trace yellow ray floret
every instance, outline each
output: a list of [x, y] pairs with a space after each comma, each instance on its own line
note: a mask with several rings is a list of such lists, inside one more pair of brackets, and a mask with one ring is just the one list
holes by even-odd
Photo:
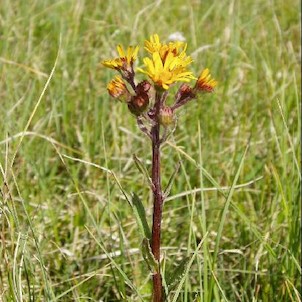
[[124, 69], [125, 70], [133, 65], [133, 63], [137, 58], [137, 56], [139, 48], [138, 46], [134, 47], [133, 46], [129, 46], [126, 51], [125, 51], [121, 45], [117, 45], [117, 52], [118, 50], [119, 57], [109, 60], [105, 60], [101, 63], [106, 67], [118, 70]]
[[159, 52], [154, 52], [152, 55], [152, 59], [148, 58], [144, 58], [144, 63], [147, 70], [139, 69], [139, 71], [144, 73], [148, 75], [156, 85], [164, 89], [168, 89], [170, 85], [178, 81], [189, 82], [191, 79], [195, 79], [191, 72], [187, 71], [186, 67], [191, 61], [174, 55], [173, 53], [169, 52], [166, 57], [164, 62], [163, 62]]
[[211, 80], [211, 75], [209, 70], [207, 67], [206, 69], [202, 71], [198, 79], [197, 80], [195, 88], [198, 90], [206, 92], [212, 92], [217, 85], [218, 83], [216, 80], [212, 79]]

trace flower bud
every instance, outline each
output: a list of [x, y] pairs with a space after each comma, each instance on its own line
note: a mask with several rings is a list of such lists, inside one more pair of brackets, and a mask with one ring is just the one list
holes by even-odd
[[141, 93], [141, 94], [133, 96], [128, 104], [128, 107], [131, 112], [132, 113], [137, 116], [141, 115], [148, 107], [149, 103], [149, 98], [147, 94], [145, 93]]
[[166, 107], [161, 108], [159, 114], [159, 120], [160, 124], [162, 124], [165, 128], [173, 123], [174, 123], [175, 117], [174, 118], [174, 113], [171, 107]]
[[176, 101], [176, 103], [178, 103], [190, 97], [190, 98], [194, 98], [195, 96], [195, 95], [192, 88], [187, 84], [182, 84], [177, 92], [175, 97]]
[[151, 88], [151, 84], [146, 80], [145, 80], [141, 82], [136, 86], [137, 94], [143, 93], [147, 93], [150, 89]]

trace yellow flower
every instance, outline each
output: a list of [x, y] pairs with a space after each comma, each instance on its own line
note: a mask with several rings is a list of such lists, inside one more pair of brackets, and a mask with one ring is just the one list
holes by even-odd
[[183, 81], [187, 82], [194, 78], [191, 72], [187, 71], [186, 67], [192, 62], [191, 57], [187, 56], [185, 51], [187, 46], [185, 43], [177, 41], [178, 42], [170, 42], [166, 44], [161, 43], [158, 34], [151, 35], [149, 42], [147, 39], [145, 42], [145, 49], [152, 55], [152, 59], [150, 58], [144, 58], [144, 63], [147, 70], [140, 69], [138, 70], [148, 75], [153, 81], [156, 85], [165, 89], [168, 89], [170, 85], [178, 81]]
[[157, 52], [159, 53], [162, 60], [165, 61], [167, 54], [171, 52], [172, 53], [176, 56], [178, 56], [181, 50], [185, 55], [185, 49], [186, 51], [187, 44], [179, 41], [171, 42], [167, 44], [163, 44], [161, 43], [158, 35], [154, 33], [154, 35], [150, 37], [150, 41], [146, 40], [145, 43], [145, 49], [151, 54]]
[[209, 92], [213, 92], [213, 91], [215, 87], [218, 83], [216, 80], [212, 79], [211, 78], [210, 72], [208, 68], [206, 68], [206, 69], [202, 71], [198, 79], [197, 80], [195, 87], [198, 91]]
[[108, 91], [110, 95], [114, 98], [115, 98], [119, 99], [123, 101], [127, 101], [130, 97], [130, 94], [128, 90], [126, 85], [120, 76], [115, 76], [115, 78], [108, 83], [107, 88]]
[[164, 89], [168, 89], [170, 85], [178, 81], [188, 82], [192, 79], [195, 79], [191, 72], [186, 70], [186, 66], [192, 62], [191, 58], [183, 56], [175, 56], [172, 52], [168, 52], [168, 53], [164, 61], [162, 59], [159, 52], [153, 52], [152, 59], [148, 58], [144, 58], [144, 63], [147, 70], [139, 69], [138, 70], [148, 75], [156, 85]]
[[106, 67], [118, 70], [126, 70], [133, 67], [133, 63], [137, 58], [137, 56], [139, 48], [138, 46], [134, 47], [130, 46], [126, 49], [128, 50], [126, 52], [121, 45], [117, 45], [117, 49], [119, 56], [119, 57], [110, 60], [106, 60], [101, 63]]
[[162, 44], [160, 43], [159, 36], [156, 34], [152, 35], [154, 36], [150, 36], [150, 41], [146, 40], [145, 43], [145, 48], [149, 53], [160, 52], [161, 47], [162, 49]]

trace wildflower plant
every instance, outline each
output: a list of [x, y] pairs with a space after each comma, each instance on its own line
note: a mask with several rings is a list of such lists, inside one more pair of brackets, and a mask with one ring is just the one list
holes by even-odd
[[[164, 301], [164, 292], [162, 282], [160, 259], [160, 244], [163, 203], [167, 195], [163, 191], [161, 185], [160, 154], [160, 148], [176, 127], [176, 115], [178, 110], [191, 101], [197, 99], [200, 94], [213, 92], [218, 82], [211, 78], [209, 69], [203, 70], [197, 79], [188, 68], [193, 61], [191, 57], [186, 54], [187, 44], [179, 41], [166, 43], [160, 42], [159, 35], [155, 34], [145, 41], [145, 49], [149, 55], [143, 59], [144, 67], [135, 69], [134, 65], [138, 55], [139, 47], [129, 46], [125, 51], [121, 45], [117, 46], [118, 57], [101, 62], [104, 66], [115, 70], [120, 74], [108, 83], [107, 88], [110, 96], [126, 104], [129, 110], [136, 119], [139, 127], [150, 139], [152, 144], [152, 166], [150, 187], [153, 193], [153, 218], [152, 233], [148, 229], [148, 225], [145, 218], [144, 211], [140, 211], [141, 222], [144, 226], [143, 255], [151, 271], [153, 280], [153, 302], [159, 302]], [[181, 84], [173, 98], [173, 103], [169, 105], [167, 101], [170, 87]], [[145, 74], [148, 78], [137, 83], [135, 79], [136, 71]], [[133, 203], [140, 204], [138, 208], [142, 209], [142, 205], [137, 196], [134, 194]], [[137, 166], [147, 174], [147, 171], [135, 156]], [[194, 81], [193, 86], [187, 83]]]

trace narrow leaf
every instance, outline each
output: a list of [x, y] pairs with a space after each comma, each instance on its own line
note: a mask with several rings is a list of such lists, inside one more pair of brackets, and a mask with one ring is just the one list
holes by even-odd
[[178, 164], [177, 164], [175, 169], [169, 180], [168, 184], [165, 190], [164, 191], [164, 199], [168, 197], [170, 193], [171, 189], [177, 174], [179, 170], [181, 161], [179, 161]]
[[151, 273], [154, 273], [158, 271], [158, 263], [154, 257], [154, 256], [151, 250], [150, 243], [149, 239], [145, 238], [144, 238], [142, 242], [142, 244], [141, 248], [143, 257]]
[[148, 172], [145, 166], [134, 153], [133, 155], [133, 159], [135, 163], [135, 164], [139, 171], [143, 174], [151, 188], [151, 189], [153, 188], [153, 184]]
[[173, 297], [172, 302], [177, 302], [178, 300], [179, 295], [186, 278], [187, 278], [188, 275], [192, 264], [200, 248], [208, 234], [207, 232], [205, 235], [198, 245], [191, 258], [188, 262], [186, 266], [185, 265], [185, 270], [177, 284], [177, 289], [176, 287], [175, 293]]
[[147, 238], [150, 239], [151, 237], [151, 232], [146, 218], [146, 214], [144, 206], [139, 197], [134, 193], [133, 192], [132, 200], [133, 208], [136, 218], [138, 224], [141, 232], [142, 236]]
[[174, 288], [181, 279], [185, 273], [185, 271], [190, 259], [190, 257], [185, 257], [174, 269], [172, 273], [168, 273], [168, 275], [166, 281], [169, 291], [169, 292], [173, 290]]

